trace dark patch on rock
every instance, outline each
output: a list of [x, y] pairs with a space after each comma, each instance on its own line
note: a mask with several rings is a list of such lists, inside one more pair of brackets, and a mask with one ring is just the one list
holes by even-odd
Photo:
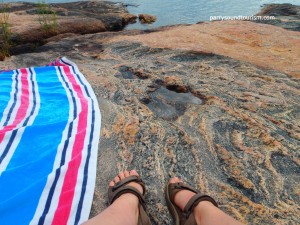
[[201, 99], [198, 98], [194, 96], [190, 93], [180, 93], [169, 90], [164, 87], [161, 87], [155, 91], [150, 93], [148, 98], [142, 100], [143, 103], [147, 105], [149, 109], [153, 111], [157, 116], [162, 118], [166, 120], [174, 120], [184, 113], [186, 109], [189, 104], [201, 105], [202, 103]]
[[139, 49], [143, 46], [142, 45], [141, 43], [134, 43], [130, 45], [127, 44], [119, 46], [113, 47], [113, 52], [118, 53], [127, 53], [131, 51], [133, 51], [137, 49]]
[[295, 175], [299, 175], [300, 173], [300, 165], [299, 165], [288, 157], [281, 154], [275, 153], [271, 155], [271, 162], [278, 172], [286, 176], [286, 175], [290, 175], [294, 174]]
[[35, 51], [36, 48], [43, 45], [42, 43], [37, 42], [35, 43], [28, 43], [20, 45], [14, 46], [10, 49], [10, 54], [13, 55], [17, 55], [21, 54], [28, 53]]
[[244, 195], [252, 201], [256, 203], [260, 203], [264, 199], [262, 194], [256, 193], [255, 192], [253, 189], [245, 189], [245, 188], [242, 184], [241, 186], [241, 182], [236, 180], [235, 178], [227, 178], [227, 181], [234, 186], [240, 189], [240, 190], [243, 194]]
[[128, 79], [145, 79], [149, 78], [149, 74], [148, 76], [144, 71], [140, 70], [137, 70], [127, 66], [120, 66], [118, 69], [120, 73], [118, 73], [114, 76], [121, 78]]
[[187, 53], [181, 54], [171, 57], [170, 60], [177, 62], [183, 62], [196, 61], [209, 58], [215, 55], [211, 53], [205, 53], [193, 52], [189, 52]]
[[32, 7], [36, 6], [36, 4], [34, 3], [25, 2], [22, 2], [18, 3], [14, 3], [9, 5], [9, 7], [5, 6], [5, 4], [1, 4], [0, 7], [1, 10], [5, 9], [5, 11], [10, 12], [20, 11], [24, 11], [32, 9]]
[[238, 154], [239, 150], [232, 145], [232, 139], [229, 143], [227, 140], [233, 137], [230, 137], [230, 134], [235, 131], [242, 132], [242, 133], [247, 131], [247, 126], [242, 122], [244, 121], [233, 121], [229, 122], [227, 121], [217, 120], [213, 125], [214, 129], [218, 131], [215, 134], [214, 143], [217, 144], [221, 144], [228, 150], [234, 154]]
[[103, 47], [102, 45], [98, 43], [94, 43], [92, 40], [90, 43], [82, 43], [76, 44], [72, 47], [76, 50], [80, 52], [85, 52], [90, 54], [91, 55], [97, 55], [101, 54], [104, 50], [103, 51]]
[[174, 76], [166, 76], [164, 79], [164, 85], [168, 90], [177, 92], [178, 93], [188, 93], [190, 90], [190, 88], [186, 85], [182, 79], [178, 79], [178, 77]]
[[124, 100], [124, 94], [120, 91], [116, 91], [113, 96], [112, 101], [119, 105], [123, 104]]
[[133, 79], [137, 78], [134, 74], [132, 70], [132, 68], [125, 66], [120, 66], [119, 68], [119, 72], [121, 73], [114, 75], [117, 77], [121, 77], [125, 79]]

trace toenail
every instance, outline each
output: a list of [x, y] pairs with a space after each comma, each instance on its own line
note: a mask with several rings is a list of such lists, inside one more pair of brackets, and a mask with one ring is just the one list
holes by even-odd
[[136, 175], [137, 172], [135, 170], [131, 170], [130, 173], [130, 175], [133, 175], [131, 174]]

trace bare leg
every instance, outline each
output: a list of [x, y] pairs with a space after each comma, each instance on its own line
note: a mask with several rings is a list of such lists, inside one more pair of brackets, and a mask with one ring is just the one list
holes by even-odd
[[[236, 220], [222, 211], [211, 203], [207, 201], [203, 201], [198, 204], [194, 209], [194, 213], [197, 224], [198, 225], [217, 225], [215, 224], [222, 225], [242, 225], [244, 224]], [[182, 209], [182, 211], [187, 203], [195, 193], [192, 192], [187, 190], [182, 190], [175, 195], [174, 201], [178, 207]], [[175, 177], [170, 180], [170, 183], [174, 183], [182, 181], [179, 178]]]
[[[138, 216], [139, 212], [138, 207], [139, 202], [137, 197], [135, 195], [128, 193], [122, 195], [117, 199], [107, 208], [102, 212], [95, 217], [87, 221], [82, 225], [137, 225], [138, 221]], [[109, 186], [114, 186], [118, 182], [128, 176], [133, 175], [139, 175], [135, 170], [131, 170], [130, 172], [126, 171], [119, 173], [109, 184]], [[142, 187], [138, 183], [132, 182], [127, 184], [133, 187], [142, 193], [143, 191]]]

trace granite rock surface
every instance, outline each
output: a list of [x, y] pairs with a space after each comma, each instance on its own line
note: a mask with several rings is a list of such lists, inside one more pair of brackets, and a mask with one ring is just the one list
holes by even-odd
[[149, 215], [153, 224], [173, 224], [164, 199], [164, 187], [171, 176], [179, 176], [205, 193], [214, 197], [220, 205], [221, 209], [243, 222], [250, 224], [298, 224], [300, 217], [300, 159], [299, 154], [300, 132], [300, 88], [299, 75], [300, 33], [269, 25], [242, 21], [228, 21], [196, 24], [189, 26], [177, 26], [148, 31], [127, 31], [90, 34], [65, 38], [59, 41], [51, 41], [33, 53], [16, 55], [0, 63], [0, 69], [15, 68], [45, 64], [59, 56], [66, 56], [75, 62], [91, 84], [98, 98], [102, 115], [102, 123], [98, 161], [97, 180], [91, 216], [95, 216], [106, 207], [108, 182], [120, 171], [134, 168], [140, 173], [148, 188], [146, 197]]

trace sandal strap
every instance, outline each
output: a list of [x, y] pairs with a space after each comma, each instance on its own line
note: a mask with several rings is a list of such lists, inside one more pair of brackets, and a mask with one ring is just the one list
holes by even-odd
[[179, 191], [184, 190], [188, 190], [193, 192], [197, 194], [200, 193], [199, 191], [192, 187], [182, 182], [179, 182], [175, 183], [171, 183], [169, 184], [171, 192], [170, 190], [170, 198], [173, 203], [174, 203], [174, 200], [175, 196]]
[[[151, 223], [149, 219], [149, 217], [146, 212], [146, 207], [145, 198], [146, 188], [144, 183], [140, 177], [133, 175], [130, 176], [125, 178], [118, 182], [113, 186], [110, 186], [108, 192], [108, 202], [110, 206], [117, 198], [118, 198], [122, 195], [128, 193], [130, 193], [134, 195], [138, 198], [139, 202], [139, 210], [138, 225], [151, 225]], [[143, 190], [142, 193], [137, 189], [134, 187], [127, 185], [127, 184], [131, 182], [134, 182], [142, 186]]]
[[141, 203], [139, 206], [139, 214], [138, 221], [138, 225], [151, 225], [151, 223], [148, 215], [145, 210], [145, 209]]
[[[108, 195], [109, 205], [113, 203], [116, 199], [122, 195], [122, 194], [129, 193], [133, 194], [138, 197], [140, 203], [145, 209], [145, 194], [146, 190], [144, 182], [138, 176], [132, 175], [122, 180], [115, 185], [111, 187], [109, 187]], [[142, 186], [143, 190], [143, 193], [140, 193], [136, 188], [126, 185], [131, 182], [135, 182]]]
[[135, 182], [141, 185], [143, 189], [143, 194], [144, 194], [146, 190], [145, 185], [141, 178], [137, 176], [133, 175], [130, 176], [120, 181], [115, 185], [112, 188], [113, 193], [114, 191], [122, 186], [126, 185], [126, 184], [131, 182]]
[[207, 195], [204, 195], [200, 193], [198, 193], [192, 197], [188, 202], [185, 207], [183, 211], [187, 219], [190, 216], [193, 211], [194, 208], [202, 201], [208, 201], [210, 202], [217, 207], [218, 207], [218, 205], [216, 201], [211, 197]]
[[[170, 183], [168, 184], [169, 192], [169, 198], [170, 200], [173, 204], [176, 209], [177, 213], [181, 213], [180, 224], [189, 225], [195, 225], [196, 223], [195, 218], [193, 214], [193, 209], [202, 201], [208, 201], [212, 203], [217, 207], [218, 207], [218, 205], [216, 201], [211, 197], [210, 196], [201, 194], [200, 191], [182, 182], [178, 182], [176, 183]], [[174, 201], [175, 195], [182, 190], [188, 190], [194, 192], [195, 194], [188, 202], [185, 207], [183, 211], [177, 207]]]
[[145, 199], [143, 195], [135, 188], [130, 186], [125, 186], [121, 188], [120, 188], [116, 191], [114, 193], [111, 200], [110, 204], [111, 204], [118, 198], [122, 195], [128, 193], [130, 193], [134, 195], [138, 198], [141, 205], [143, 205], [143, 208], [145, 208]]

